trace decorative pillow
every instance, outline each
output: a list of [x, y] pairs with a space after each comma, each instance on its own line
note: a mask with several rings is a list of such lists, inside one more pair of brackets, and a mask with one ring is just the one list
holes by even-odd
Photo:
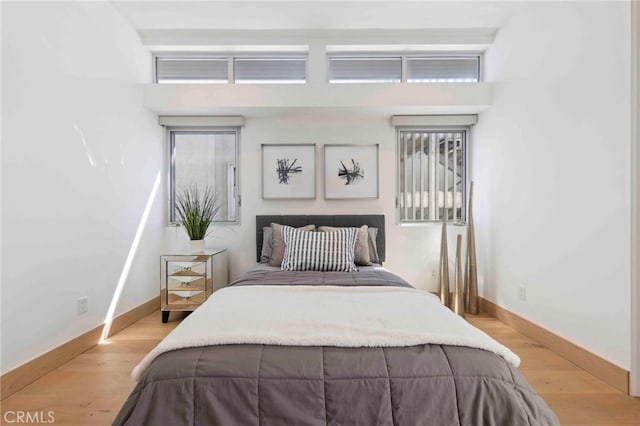
[[[268, 263], [271, 266], [281, 266], [284, 255], [285, 249], [285, 244], [283, 240], [282, 233], [282, 229], [283, 225], [275, 223], [271, 223], [272, 234], [271, 243], [271, 254]], [[315, 225], [311, 224], [297, 229], [307, 231], [311, 231], [315, 230]]]
[[368, 227], [368, 243], [370, 259], [371, 263], [380, 263], [380, 261], [377, 249], [377, 240], [378, 228], [372, 227]]
[[272, 227], [263, 227], [263, 240], [261, 252], [261, 258], [260, 263], [268, 263], [271, 258], [272, 246]]
[[334, 232], [308, 232], [284, 226], [282, 231], [285, 249], [284, 259], [282, 263], [282, 270], [301, 271], [307, 270], [322, 271], [343, 271], [348, 272], [357, 270], [354, 260], [354, 248], [358, 228], [342, 228]]
[[[357, 231], [356, 241], [354, 250], [355, 260], [355, 264], [361, 266], [367, 266], [372, 264], [370, 257], [368, 229], [368, 225], [364, 225], [359, 228], [354, 228], [358, 230]], [[321, 226], [317, 229], [322, 232], [334, 232], [344, 228], [337, 227]]]

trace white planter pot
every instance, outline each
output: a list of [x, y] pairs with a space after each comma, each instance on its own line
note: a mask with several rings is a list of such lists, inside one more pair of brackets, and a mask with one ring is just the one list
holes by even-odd
[[190, 251], [193, 252], [204, 252], [205, 248], [205, 241], [206, 240], [203, 239], [199, 240], [190, 240]]

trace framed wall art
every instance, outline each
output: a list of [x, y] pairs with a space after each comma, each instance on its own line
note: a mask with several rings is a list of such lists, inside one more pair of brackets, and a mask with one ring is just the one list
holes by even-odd
[[324, 161], [325, 199], [342, 199], [379, 198], [378, 180], [379, 170], [378, 158], [379, 152], [379, 144], [373, 145], [324, 145]]
[[315, 156], [316, 144], [262, 144], [262, 199], [316, 199], [316, 161]]

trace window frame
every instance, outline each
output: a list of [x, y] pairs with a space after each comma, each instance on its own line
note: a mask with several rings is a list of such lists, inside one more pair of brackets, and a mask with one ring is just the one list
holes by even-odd
[[[478, 62], [478, 81], [473, 83], [482, 83], [484, 78], [484, 56], [483, 52], [474, 52], [470, 51], [466, 52], [432, 51], [391, 51], [384, 51], [330, 52], [326, 52], [325, 59], [325, 81], [329, 84], [347, 84], [351, 83], [347, 81], [332, 83], [330, 76], [330, 66], [331, 58], [400, 58], [401, 62], [401, 78], [399, 82], [373, 82], [363, 84], [417, 84], [446, 84], [446, 82], [434, 82], [430, 83], [420, 82], [408, 82], [408, 59], [413, 58], [440, 58], [444, 59], [453, 58], [477, 58]], [[362, 84], [364, 83], [356, 82], [352, 82], [352, 84]], [[462, 84], [468, 84], [471, 82], [467, 82]]]
[[167, 222], [170, 226], [179, 226], [179, 222], [176, 221], [174, 216], [175, 208], [175, 145], [174, 134], [179, 133], [203, 134], [214, 133], [235, 135], [235, 183], [236, 213], [235, 220], [227, 220], [223, 221], [217, 220], [211, 223], [217, 225], [241, 225], [241, 185], [240, 172], [241, 168], [240, 149], [240, 127], [230, 126], [166, 126], [167, 158], [167, 202], [166, 206]]
[[[402, 219], [402, 215], [401, 211], [402, 207], [400, 201], [403, 194], [401, 190], [401, 156], [402, 152], [401, 145], [402, 141], [401, 136], [401, 132], [414, 132], [419, 133], [430, 132], [455, 133], [464, 132], [462, 160], [463, 182], [461, 217], [450, 221], [447, 217], [447, 221], [455, 225], [466, 225], [467, 218], [468, 198], [467, 192], [470, 184], [467, 159], [470, 143], [471, 125], [418, 125], [416, 126], [396, 126], [396, 194], [395, 201], [396, 223], [401, 226], [419, 226], [437, 223], [442, 223], [444, 219], [420, 219], [412, 220]], [[430, 197], [432, 196], [430, 191]]]
[[453, 83], [481, 83], [483, 80], [483, 53], [463, 53], [459, 52], [453, 53], [441, 53], [437, 52], [421, 53], [414, 53], [403, 55], [403, 82], [410, 84], [436, 84], [449, 83], [447, 82], [433, 82], [409, 81], [408, 72], [408, 63], [409, 59], [437, 58], [445, 60], [448, 59], [477, 59], [477, 71], [478, 79], [474, 82], [450, 82]]
[[[325, 56], [325, 67], [326, 83], [333, 85], [350, 84], [396, 84], [403, 83], [405, 79], [405, 61], [401, 53], [395, 52], [373, 52], [369, 53], [365, 52], [350, 53], [346, 52], [334, 53], [328, 52]], [[348, 81], [350, 80], [331, 82], [331, 58], [356, 59], [356, 58], [363, 59], [369, 58], [376, 59], [400, 59], [400, 81]]]
[[[177, 51], [175, 52], [156, 52], [152, 54], [153, 71], [152, 80], [153, 84], [159, 85], [164, 84], [201, 84], [196, 82], [174, 83], [159, 83], [157, 77], [157, 64], [158, 58], [179, 59], [183, 58], [208, 59], [224, 59], [227, 63], [227, 83], [208, 83], [211, 84], [229, 85], [264, 84], [270, 84], [299, 85], [308, 84], [309, 80], [309, 51], [291, 52], [281, 51], [257, 52], [228, 52], [223, 51], [219, 52], [193, 52]], [[305, 79], [304, 83], [289, 83], [276, 81], [263, 83], [236, 83], [234, 66], [236, 58], [241, 59], [253, 58], [254, 59], [274, 59], [293, 58], [304, 59], [305, 65]]]
[[[272, 84], [295, 85], [301, 85], [308, 84], [309, 78], [309, 57], [308, 53], [302, 54], [282, 54], [271, 53], [267, 54], [246, 54], [229, 56], [229, 63], [230, 75], [229, 82], [233, 84], [243, 85], [252, 84]], [[304, 59], [305, 73], [303, 82], [288, 82], [280, 80], [265, 80], [254, 82], [237, 82], [235, 69], [236, 65], [236, 59], [248, 59], [261, 60], [259, 59], [269, 60]]]
[[[164, 53], [153, 53], [152, 56], [153, 69], [152, 82], [159, 85], [166, 84], [230, 84], [232, 75], [230, 74], [229, 65], [229, 55], [223, 52], [212, 54], [208, 54], [205, 52], [168, 52]], [[191, 81], [186, 81], [183, 83], [159, 83], [157, 73], [158, 59], [202, 59], [223, 60], [227, 60], [227, 83], [199, 83]]]

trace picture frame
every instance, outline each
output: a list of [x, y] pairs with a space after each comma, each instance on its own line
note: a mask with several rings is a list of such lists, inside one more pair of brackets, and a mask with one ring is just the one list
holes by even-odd
[[366, 145], [344, 144], [326, 144], [324, 148], [324, 199], [356, 199], [379, 198], [379, 144]]
[[273, 199], [316, 199], [316, 144], [261, 144], [262, 166], [262, 198], [266, 200]]

